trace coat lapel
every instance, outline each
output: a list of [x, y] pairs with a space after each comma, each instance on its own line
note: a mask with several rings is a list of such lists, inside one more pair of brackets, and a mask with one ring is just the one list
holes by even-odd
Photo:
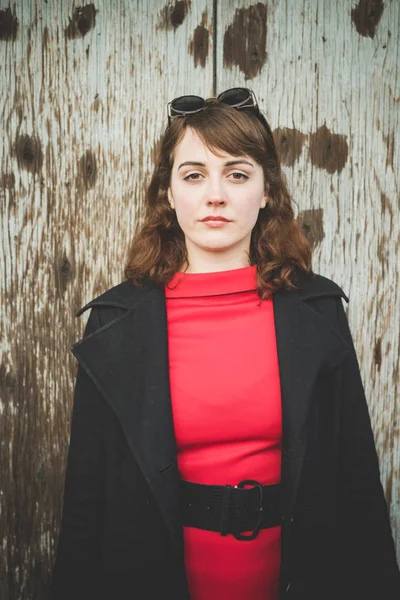
[[[92, 379], [103, 396], [113, 409], [121, 425], [130, 448], [156, 500], [172, 537], [179, 545], [183, 541], [179, 515], [179, 481], [170, 394], [166, 306], [164, 288], [155, 286], [139, 291], [127, 281], [113, 288], [81, 309], [78, 315], [88, 308], [100, 305], [124, 309], [121, 314], [72, 346], [72, 352]], [[340, 289], [334, 290], [319, 278], [318, 282], [308, 282], [300, 292], [280, 291], [274, 295], [274, 309], [282, 398], [282, 518], [290, 520], [294, 505], [307, 443], [307, 418], [316, 380], [320, 372], [338, 364], [348, 351], [346, 345], [332, 324], [312, 306], [311, 300], [326, 295], [343, 295]]]
[[126, 309], [122, 314], [73, 346], [72, 352], [93, 380], [103, 396], [113, 409], [121, 425], [130, 448], [156, 500], [173, 539], [181, 543], [182, 531], [179, 518], [179, 481], [170, 396], [165, 298], [159, 290], [151, 289], [138, 302], [129, 297], [124, 301], [105, 295], [93, 301], [81, 310], [98, 305], [113, 306]]
[[282, 496], [282, 516], [286, 521], [291, 519], [306, 449], [307, 439], [307, 419], [317, 378], [323, 371], [327, 372], [341, 361], [348, 352], [347, 346], [330, 321], [317, 311], [309, 301], [321, 296], [317, 288], [308, 296], [303, 288], [301, 292], [280, 291], [274, 295], [274, 310], [277, 346], [281, 385], [282, 411], [282, 463], [281, 474]]

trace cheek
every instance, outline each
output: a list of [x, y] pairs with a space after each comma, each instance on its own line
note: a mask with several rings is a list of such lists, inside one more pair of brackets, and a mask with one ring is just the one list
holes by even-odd
[[257, 218], [259, 210], [260, 210], [262, 194], [257, 191], [250, 193], [245, 196], [240, 203], [237, 204], [237, 208], [240, 213], [245, 219], [247, 221], [253, 221]]
[[190, 185], [181, 181], [179, 181], [172, 185], [171, 186], [171, 190], [175, 205], [178, 218], [179, 216], [183, 219], [191, 216], [195, 213], [198, 208], [198, 201], [195, 189], [190, 189]]
[[185, 225], [193, 220], [195, 213], [195, 208], [193, 200], [189, 200], [187, 194], [178, 194], [174, 196], [175, 204], [175, 208], [177, 219], [181, 226]]

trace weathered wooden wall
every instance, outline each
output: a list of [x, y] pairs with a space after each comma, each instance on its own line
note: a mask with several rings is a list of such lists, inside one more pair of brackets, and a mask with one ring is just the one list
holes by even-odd
[[1, 317], [0, 322], [0, 517], [1, 521], [0, 596], [4, 600], [44, 600], [57, 539], [74, 378], [77, 367], [68, 347], [80, 337], [84, 323], [75, 319], [74, 312], [94, 295], [121, 281], [127, 244], [140, 211], [143, 188], [151, 172], [154, 148], [166, 120], [166, 102], [177, 94], [194, 93], [207, 96], [233, 86], [243, 85], [253, 88], [275, 132], [288, 181], [298, 205], [299, 219], [313, 241], [315, 270], [337, 281], [357, 304], [350, 302], [349, 318], [358, 351], [382, 467], [382, 475], [400, 557], [399, 300], [399, 172], [400, 95], [399, 58], [400, 3], [396, 0], [336, 0], [272, 0], [262, 3], [227, 0], [113, 0], [96, 0], [86, 5], [70, 0], [0, 0], [0, 205], [1, 209], [0, 270]]

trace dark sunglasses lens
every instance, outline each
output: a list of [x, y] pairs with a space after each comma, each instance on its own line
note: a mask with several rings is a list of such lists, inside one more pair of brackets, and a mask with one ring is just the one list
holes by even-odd
[[188, 95], [189, 96], [184, 96], [177, 98], [172, 102], [171, 107], [174, 110], [178, 112], [188, 112], [197, 111], [202, 109], [204, 105], [204, 99], [198, 96]]
[[243, 88], [233, 88], [235, 89], [228, 90], [220, 94], [218, 98], [221, 102], [223, 102], [232, 106], [242, 103], [249, 99], [251, 93], [247, 89]]

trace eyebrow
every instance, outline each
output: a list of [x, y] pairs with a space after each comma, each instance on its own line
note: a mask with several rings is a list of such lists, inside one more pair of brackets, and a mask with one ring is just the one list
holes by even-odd
[[[235, 159], [237, 160], [233, 160], [225, 162], [224, 165], [226, 167], [235, 165], [240, 164], [245, 164], [249, 165], [254, 168], [254, 165], [248, 161], [244, 159]], [[192, 161], [186, 161], [181, 164], [178, 168], [178, 171], [181, 167], [188, 166], [194, 166], [203, 167], [207, 166], [204, 163]]]

